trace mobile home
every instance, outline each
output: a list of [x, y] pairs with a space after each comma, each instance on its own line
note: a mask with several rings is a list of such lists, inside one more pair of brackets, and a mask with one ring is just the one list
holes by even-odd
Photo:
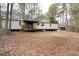
[[[21, 30], [25, 31], [32, 30], [57, 30], [58, 28], [58, 24], [55, 24], [44, 21], [39, 21], [31, 20], [33, 21], [27, 20], [12, 20], [11, 25], [11, 30]], [[5, 30], [5, 21], [1, 21], [4, 22], [2, 24], [2, 26]], [[9, 23], [8, 25], [8, 30], [9, 28]]]

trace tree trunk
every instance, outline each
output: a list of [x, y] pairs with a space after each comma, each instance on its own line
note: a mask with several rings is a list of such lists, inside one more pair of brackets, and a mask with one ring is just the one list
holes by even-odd
[[66, 27], [67, 29], [65, 30], [68, 30], [68, 23], [67, 12], [67, 8], [66, 10]]
[[5, 29], [6, 33], [8, 30], [8, 26], [9, 14], [9, 5], [11, 4], [7, 3], [7, 9], [6, 18], [5, 25]]
[[75, 21], [76, 16], [75, 18], [76, 15], [74, 15], [73, 24], [73, 28], [74, 32], [76, 28], [75, 25], [76, 24]]
[[65, 24], [67, 32], [68, 30], [68, 22], [67, 11], [67, 4], [65, 3], [63, 5], [65, 13], [66, 11], [65, 15], [66, 21], [65, 19], [66, 24]]
[[2, 32], [2, 23], [1, 12], [1, 2], [0, 4], [0, 32]]
[[75, 19], [76, 27], [76, 32], [78, 32], [78, 15], [75, 15]]
[[12, 16], [13, 4], [12, 2], [11, 4], [10, 15], [10, 19], [9, 30], [11, 33], [11, 26]]

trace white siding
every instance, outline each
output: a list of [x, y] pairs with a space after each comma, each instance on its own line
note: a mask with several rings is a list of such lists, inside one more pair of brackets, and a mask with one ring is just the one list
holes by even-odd
[[58, 24], [51, 24], [51, 29], [58, 29]]
[[[19, 23], [20, 21], [12, 21], [11, 25], [11, 29], [21, 29], [21, 25], [19, 25]], [[5, 29], [5, 21], [3, 19], [2, 24], [2, 28]], [[9, 28], [9, 22], [8, 24], [8, 30]], [[23, 22], [21, 22], [21, 23], [22, 23]]]
[[[43, 25], [42, 27], [40, 22], [38, 26], [37, 23], [35, 23], [33, 25], [35, 30], [36, 29], [58, 29], [58, 24], [52, 24], [52, 22], [50, 26], [50, 23], [44, 23], [44, 27]], [[12, 21], [11, 28], [12, 29], [20, 29], [22, 28], [20, 27], [24, 24], [22, 20], [21, 23], [21, 25], [19, 23], [20, 21]], [[1, 21], [3, 22], [2, 25], [3, 29], [5, 29], [5, 21]], [[8, 28], [9, 30], [9, 26], [8, 24]]]
[[19, 22], [21, 21], [12, 21], [11, 28], [12, 29], [21, 29], [21, 25], [19, 25]]
[[44, 26], [41, 26], [41, 23], [35, 27], [38, 29], [58, 29], [58, 24], [51, 24], [50, 26], [50, 23], [44, 23]]

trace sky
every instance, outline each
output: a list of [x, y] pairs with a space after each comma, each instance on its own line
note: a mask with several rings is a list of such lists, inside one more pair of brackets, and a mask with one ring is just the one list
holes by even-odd
[[54, 3], [53, 2], [52, 0], [44, 0], [41, 4], [42, 12], [43, 14], [47, 12], [49, 8], [50, 5]]

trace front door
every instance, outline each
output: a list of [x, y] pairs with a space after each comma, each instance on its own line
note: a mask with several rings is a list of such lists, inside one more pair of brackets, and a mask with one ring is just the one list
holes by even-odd
[[27, 22], [27, 30], [33, 30], [33, 22], [29, 22], [31, 21]]

